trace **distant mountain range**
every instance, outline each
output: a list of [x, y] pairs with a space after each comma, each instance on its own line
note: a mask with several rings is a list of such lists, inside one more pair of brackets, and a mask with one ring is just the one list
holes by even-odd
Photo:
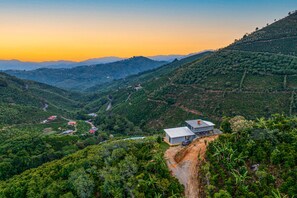
[[67, 89], [72, 89], [81, 90], [89, 88], [95, 85], [100, 84], [111, 81], [115, 79], [119, 79], [142, 72], [160, 67], [169, 62], [162, 61], [158, 61], [152, 60], [148, 58], [140, 56], [105, 64], [99, 64], [88, 66], [82, 66], [71, 68], [61, 68], [57, 69], [53, 68], [41, 68], [34, 70], [29, 71], [15, 70], [6, 70], [5, 72], [16, 77], [24, 79], [32, 80]]
[[[123, 58], [114, 56], [108, 56], [110, 57], [94, 58], [79, 62], [63, 60], [54, 61], [34, 62], [25, 62], [17, 60], [0, 60], [0, 70], [29, 70], [33, 70], [41, 68], [71, 68], [79, 66], [86, 66], [93, 65], [110, 63], [126, 59], [127, 58]], [[200, 52], [196, 52], [198, 53], [194, 53], [187, 55], [164, 55], [148, 56], [147, 58], [158, 61], [162, 61], [171, 62], [176, 59], [181, 59], [195, 54], [202, 53]]]
[[71, 68], [79, 66], [86, 65], [104, 64], [117, 61], [122, 60], [122, 58], [116, 57], [102, 57], [104, 58], [99, 58], [89, 59], [84, 61], [78, 62], [61, 60], [57, 61], [34, 62], [24, 62], [17, 60], [0, 60], [0, 70], [33, 70], [41, 68]]

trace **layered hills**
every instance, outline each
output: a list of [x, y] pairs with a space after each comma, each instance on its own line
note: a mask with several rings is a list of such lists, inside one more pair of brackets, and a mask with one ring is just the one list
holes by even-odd
[[43, 68], [35, 70], [29, 71], [9, 70], [5, 72], [11, 75], [15, 76], [19, 78], [32, 80], [48, 84], [59, 87], [68, 89], [83, 90], [98, 84], [109, 82], [113, 80], [122, 78], [148, 70], [156, 68], [166, 63], [165, 61], [156, 61], [143, 57], [132, 57], [132, 58], [119, 61], [111, 63], [94, 65], [90, 66], [81, 66], [73, 68], [67, 69], [55, 69]]
[[18, 60], [0, 60], [0, 70], [33, 70], [41, 68], [71, 68], [83, 65], [88, 65], [103, 64], [117, 61], [122, 60], [122, 58], [116, 57], [101, 57], [103, 58], [99, 58], [89, 59], [84, 61], [78, 62], [62, 60], [54, 61], [34, 62], [26, 62]]
[[[107, 56], [109, 57], [93, 58], [78, 62], [74, 61], [61, 60], [53, 61], [33, 62], [29, 62], [17, 60], [0, 60], [0, 70], [4, 71], [5, 70], [33, 70], [41, 68], [52, 68], [56, 69], [61, 68], [74, 68], [74, 67], [91, 65], [104, 64], [123, 60], [127, 58], [125, 58], [114, 56]], [[147, 56], [147, 58], [157, 61], [161, 61], [170, 62], [176, 59], [181, 59], [195, 54], [202, 53], [200, 52], [196, 52], [198, 53], [194, 53], [186, 55], [173, 54], [171, 55], [165, 55]]]
[[[255, 118], [263, 116], [269, 116], [275, 113], [281, 113], [289, 115], [293, 115], [297, 113], [296, 105], [297, 59], [295, 55], [297, 44], [294, 35], [297, 35], [296, 23], [297, 19], [297, 13], [294, 13], [289, 16], [282, 19], [241, 39], [233, 44], [225, 48], [201, 58], [194, 59], [185, 64], [181, 63], [180, 67], [170, 70], [158, 77], [151, 76], [144, 80], [141, 76], [131, 84], [116, 90], [112, 90], [107, 94], [113, 96], [113, 107], [112, 111], [126, 116], [132, 121], [146, 126], [162, 128], [166, 126], [174, 126], [177, 124], [182, 124], [184, 120], [193, 117], [204, 117], [212, 120], [219, 121], [224, 116], [244, 115], [250, 118]], [[140, 84], [142, 88], [136, 88]], [[103, 105], [102, 110], [106, 107]]]
[[[219, 197], [271, 197], [294, 196], [296, 192], [296, 119], [297, 108], [296, 101], [297, 78], [296, 35], [297, 12], [289, 16], [247, 36], [225, 48], [215, 52], [208, 52], [192, 56], [163, 65], [142, 57], [136, 57], [125, 61], [146, 62], [143, 66], [152, 70], [143, 72], [124, 61], [119, 62], [104, 73], [103, 65], [95, 66], [86, 74], [83, 67], [76, 68], [74, 73], [69, 70], [34, 70], [42, 72], [38, 76], [55, 83], [45, 75], [55, 71], [55, 76], [65, 80], [62, 84], [73, 89], [85, 89], [91, 93], [87, 95], [66, 91], [52, 86], [27, 80], [22, 80], [0, 72], [0, 140], [0, 193], [0, 197], [182, 197], [183, 187], [170, 175], [162, 154], [168, 147], [162, 140], [161, 136], [151, 137], [130, 138], [126, 136], [158, 133], [158, 129], [183, 125], [184, 120], [194, 118], [206, 118], [221, 124], [221, 128], [225, 133], [212, 143], [204, 142], [208, 147], [205, 160], [203, 160], [199, 180], [202, 196]], [[42, 119], [55, 113], [60, 116], [61, 120], [44, 124], [39, 123]], [[78, 110], [76, 126], [69, 126], [64, 116], [72, 116]], [[275, 115], [268, 119], [248, 120], [240, 116], [231, 119], [224, 116], [243, 115], [250, 119], [270, 116], [276, 113], [293, 116]], [[125, 66], [135, 72], [117, 72]], [[90, 119], [86, 114], [94, 111], [99, 115]], [[89, 129], [95, 125], [99, 128], [95, 133], [89, 133]], [[72, 135], [62, 134], [65, 129], [72, 129]], [[112, 78], [109, 80], [96, 79], [101, 75]], [[68, 83], [77, 81], [81, 78], [80, 84]], [[124, 78], [133, 73], [131, 77]]]

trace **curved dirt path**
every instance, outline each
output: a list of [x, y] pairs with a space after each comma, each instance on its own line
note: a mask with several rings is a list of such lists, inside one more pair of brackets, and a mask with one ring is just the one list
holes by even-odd
[[186, 107], [181, 104], [177, 104], [174, 106], [178, 107], [183, 110], [189, 113], [190, 113], [201, 116], [204, 115], [202, 113], [196, 110], [193, 110]]
[[[186, 147], [178, 146], [174, 147], [170, 147], [165, 153], [165, 158], [168, 166], [172, 174], [178, 179], [180, 183], [184, 185], [185, 189], [185, 197], [190, 198], [199, 198], [199, 185], [198, 181], [199, 167], [200, 163], [204, 158], [206, 150], [207, 144], [206, 146], [205, 141], [210, 142], [216, 139], [219, 135], [213, 135], [215, 136], [205, 137], [201, 138], [194, 141], [190, 145]], [[178, 159], [178, 162], [174, 159]], [[199, 155], [199, 160], [198, 158]]]

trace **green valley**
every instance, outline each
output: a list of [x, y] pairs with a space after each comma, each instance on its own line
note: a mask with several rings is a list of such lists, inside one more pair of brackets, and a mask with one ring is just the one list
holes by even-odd
[[[138, 197], [187, 197], [192, 198], [189, 192], [199, 193], [200, 197], [252, 197], [277, 198], [294, 197], [297, 193], [297, 136], [296, 132], [297, 110], [297, 12], [291, 12], [288, 16], [252, 33], [217, 51], [207, 51], [170, 62], [156, 61], [143, 57], [136, 57], [112, 63], [61, 69], [40, 69], [28, 71], [6, 71], [0, 75], [0, 198], [74, 197], [84, 198], [95, 197]], [[185, 120], [192, 120], [197, 127], [212, 127], [206, 131], [193, 132], [193, 126], [182, 127], [184, 131], [193, 134], [188, 136], [178, 134], [176, 126], [185, 126]], [[167, 133], [177, 133], [174, 138], [184, 138], [180, 145], [174, 145]]]
[[3, 73], [0, 73], [0, 84], [1, 82], [0, 91], [0, 107], [1, 105], [0, 114], [0, 124], [10, 124], [33, 123], [38, 123], [52, 114], [70, 115], [75, 111], [79, 110], [83, 105], [82, 99], [86, 97], [81, 94], [77, 93], [68, 92], [58, 88], [43, 84], [31, 81], [21, 80]]

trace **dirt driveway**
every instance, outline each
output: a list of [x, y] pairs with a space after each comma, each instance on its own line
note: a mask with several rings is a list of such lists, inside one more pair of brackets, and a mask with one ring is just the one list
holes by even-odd
[[[210, 142], [216, 139], [219, 136], [217, 135], [208, 137], [201, 138], [196, 140], [188, 146], [186, 147], [179, 146], [175, 147], [170, 147], [165, 153], [165, 158], [168, 166], [172, 173], [179, 181], [179, 182], [185, 186], [185, 196], [188, 198], [199, 198], [198, 178], [199, 168], [200, 161], [204, 159], [206, 149], [207, 145], [206, 146], [205, 141]], [[198, 160], [198, 155], [199, 157], [200, 160]]]

